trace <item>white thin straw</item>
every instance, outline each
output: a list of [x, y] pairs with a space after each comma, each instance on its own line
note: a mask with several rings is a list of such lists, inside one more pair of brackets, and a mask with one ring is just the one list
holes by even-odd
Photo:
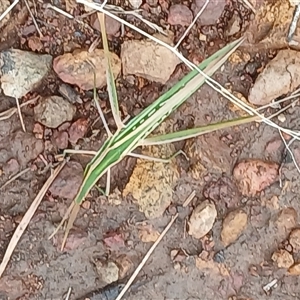
[[13, 8], [20, 0], [15, 0], [2, 14], [0, 17], [0, 21], [2, 21], [4, 18]]
[[175, 46], [174, 49], [177, 49], [183, 40], [186, 36], [187, 34], [191, 29], [199, 17], [203, 12], [207, 6], [210, 1], [211, 0], [206, 0], [205, 4], [203, 6], [196, 16], [193, 21], [186, 30], [185, 32]]

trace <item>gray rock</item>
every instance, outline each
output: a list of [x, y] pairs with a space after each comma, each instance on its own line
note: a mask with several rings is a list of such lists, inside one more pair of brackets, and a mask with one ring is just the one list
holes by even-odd
[[12, 49], [0, 52], [0, 75], [1, 87], [5, 95], [16, 98], [19, 98], [25, 95], [29, 92], [38, 87], [43, 79], [47, 74], [50, 69], [52, 61], [52, 57], [49, 55], [40, 55], [16, 49]]
[[40, 103], [34, 108], [35, 120], [40, 123], [47, 127], [52, 128], [56, 128], [65, 122], [72, 120], [76, 112], [76, 108], [66, 100], [64, 98], [57, 96], [52, 96], [45, 98], [41, 99]]

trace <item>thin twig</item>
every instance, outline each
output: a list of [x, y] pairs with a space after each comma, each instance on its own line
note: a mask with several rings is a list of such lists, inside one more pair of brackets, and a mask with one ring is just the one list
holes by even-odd
[[210, 1], [211, 0], [206, 0], [205, 4], [203, 6], [196, 16], [193, 21], [186, 30], [180, 39], [177, 43], [174, 48], [177, 49], [183, 40], [186, 36], [187, 34], [191, 29], [199, 17], [203, 12], [207, 6]]
[[41, 37], [42, 39], [43, 35], [40, 29], [39, 28], [39, 27], [33, 14], [31, 11], [31, 10], [27, 1], [28, 0], [24, 0], [26, 6], [32, 19], [37, 31], [38, 31], [40, 37]]
[[96, 89], [96, 68], [94, 64], [90, 59], [86, 59], [86, 62], [92, 67], [94, 75], [94, 82], [93, 95], [93, 99], [99, 114], [101, 118], [103, 124], [108, 135], [108, 136], [112, 136], [112, 132], [110, 131], [109, 127], [102, 110], [100, 105], [99, 100]]
[[290, 146], [295, 140], [296, 139], [292, 139], [288, 144], [282, 134], [283, 133], [279, 130], [280, 135], [284, 143], [286, 148], [290, 154], [292, 159], [299, 174], [300, 174], [300, 169], [297, 162], [291, 149], [290, 150]]
[[108, 0], [104, 0], [102, 4], [101, 5], [101, 9], [103, 9], [106, 4], [107, 4]]
[[66, 296], [65, 300], [69, 300], [71, 293], [72, 290], [71, 287], [69, 287], [68, 292]]
[[192, 201], [196, 194], [195, 189], [188, 197], [185, 201], [182, 206], [185, 207], [187, 207], [191, 201]]
[[17, 108], [11, 108], [5, 111], [0, 113], [0, 121], [2, 121], [8, 119], [13, 115], [14, 115], [17, 110]]
[[[49, 3], [46, 6], [46, 8], [52, 9], [57, 12], [61, 14], [70, 19], [75, 19], [74, 16], [68, 13], [61, 9], [56, 7], [57, 6], [54, 6]], [[78, 20], [76, 20], [80, 22], [82, 21]]]
[[287, 37], [287, 41], [290, 43], [292, 42], [294, 34], [296, 30], [298, 21], [300, 16], [300, 6], [299, 1], [294, 1], [297, 2], [296, 6], [295, 6], [292, 20], [290, 24]]
[[1, 14], [0, 19], [1, 22], [5, 17], [13, 8], [19, 1], [20, 0], [16, 0]]
[[146, 19], [140, 14], [137, 12], [132, 12], [131, 14], [135, 17], [139, 19], [151, 28], [161, 33], [166, 36], [169, 35], [162, 29], [164, 28], [162, 28], [156, 24]]
[[16, 99], [17, 109], [19, 116], [23, 131], [26, 132], [26, 130], [23, 118], [21, 111], [21, 110], [18, 98], [14, 98]]
[[5, 187], [18, 178], [26, 173], [32, 169], [29, 167], [21, 171], [17, 174], [15, 175], [7, 181], [0, 187], [0, 191], [4, 189]]
[[[0, 112], [0, 121], [2, 121], [8, 119], [15, 114], [18, 110], [18, 109], [14, 107], [12, 108], [11, 108], [3, 112]], [[39, 97], [39, 96], [36, 97], [26, 102], [21, 104], [20, 107], [21, 108], [27, 105], [34, 103]]]
[[152, 253], [163, 238], [170, 228], [174, 222], [177, 218], [178, 217], [178, 213], [174, 216], [173, 216], [171, 220], [164, 230], [152, 246], [144, 257], [142, 261], [137, 268], [124, 287], [118, 296], [115, 300], [121, 300], [123, 296], [129, 288], [141, 270], [149, 258]]
[[274, 107], [274, 105], [276, 105], [286, 101], [291, 100], [300, 96], [300, 92], [299, 94], [300, 89], [297, 89], [297, 90], [293, 92], [290, 96], [284, 97], [284, 98], [279, 100], [275, 102], [272, 102], [258, 108], [257, 107], [257, 111], [260, 111], [270, 107]]
[[1, 277], [7, 265], [16, 246], [21, 237], [24, 232], [42, 200], [49, 187], [50, 187], [52, 183], [56, 177], [65, 165], [66, 161], [64, 161], [61, 165], [57, 167], [53, 173], [47, 180], [38, 194], [25, 214], [15, 231], [6, 250], [5, 254], [0, 266], [0, 277]]
[[268, 119], [271, 119], [279, 115], [291, 107], [293, 107], [299, 100], [300, 99], [296, 99], [296, 100], [292, 102], [275, 113], [270, 116], [268, 116]]
[[105, 14], [101, 13], [97, 13], [98, 19], [100, 24], [102, 39], [102, 41], [104, 52], [106, 68], [106, 75], [107, 89], [112, 112], [114, 121], [118, 131], [125, 127], [121, 120], [119, 105], [117, 93], [115, 84], [115, 80], [110, 60], [110, 53], [107, 38], [105, 20]]
[[50, 165], [49, 164], [47, 160], [46, 160], [42, 154], [40, 154], [39, 157], [45, 165], [46, 166]]
[[247, 0], [242, 0], [252, 11], [255, 15], [256, 11], [252, 4]]
[[97, 154], [97, 151], [87, 150], [82, 150], [70, 149], [66, 149], [65, 151], [64, 149], [64, 154], [62, 155], [69, 154], [81, 154], [86, 155], [93, 156]]
[[100, 43], [101, 42], [101, 38], [99, 37], [97, 37], [92, 43], [89, 48], [88, 51], [88, 53], [92, 53]]
[[37, 12], [36, 2], [34, 0], [33, 3], [35, 15], [38, 15]]

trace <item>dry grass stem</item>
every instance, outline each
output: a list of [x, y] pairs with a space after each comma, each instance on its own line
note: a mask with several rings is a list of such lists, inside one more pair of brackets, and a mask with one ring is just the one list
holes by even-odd
[[24, 0], [26, 6], [32, 19], [37, 31], [38, 31], [40, 37], [43, 37], [43, 35], [39, 28], [39, 27], [33, 14], [31, 11], [31, 10], [27, 1], [28, 0]]
[[252, 4], [247, 0], [242, 0], [242, 2], [244, 2], [246, 6], [247, 6], [251, 9], [254, 14], [256, 13], [256, 11]]
[[183, 239], [187, 238], [186, 237], [187, 222], [187, 218], [185, 218], [184, 221], [183, 235]]
[[17, 174], [15, 175], [7, 181], [0, 187], [0, 191], [4, 189], [5, 187], [18, 178], [26, 173], [32, 169], [29, 167], [21, 171]]
[[61, 14], [70, 19], [74, 19], [74, 16], [57, 7], [52, 5], [48, 3], [46, 7], [50, 9], [52, 9], [57, 12]]
[[68, 154], [79, 154], [93, 156], [97, 154], [97, 151], [87, 150], [81, 150], [71, 149], [67, 149], [65, 150], [63, 155]]
[[195, 189], [187, 198], [185, 201], [182, 206], [185, 207], [187, 207], [194, 198], [196, 194]]
[[[8, 119], [14, 115], [18, 110], [18, 108], [11, 108], [3, 112], [0, 112], [0, 121], [2, 121]], [[19, 104], [19, 108], [21, 108], [27, 105], [34, 103], [39, 97], [39, 96], [36, 97], [26, 102], [21, 104], [20, 106]], [[17, 100], [17, 104], [18, 106], [18, 102]]]
[[270, 116], [268, 116], [268, 119], [271, 119], [279, 115], [291, 107], [295, 106], [295, 105], [299, 100], [299, 98], [295, 100], [278, 111]]
[[296, 139], [294, 138], [289, 141], [289, 143], [287, 143], [283, 135], [282, 136], [282, 132], [279, 130], [280, 135], [284, 143], [287, 150], [290, 154], [294, 164], [295, 164], [295, 166], [299, 174], [300, 174], [300, 169], [297, 162], [295, 157], [291, 149], [290, 150], [290, 146]]
[[210, 1], [211, 0], [206, 0], [205, 4], [203, 6], [199, 12], [197, 14], [193, 21], [186, 30], [180, 39], [177, 43], [174, 48], [177, 49], [188, 33], [194, 25], [197, 20], [203, 12], [207, 6]]
[[290, 96], [284, 97], [284, 98], [279, 100], [275, 102], [272, 102], [263, 106], [260, 106], [258, 109], [257, 107], [257, 111], [261, 111], [267, 108], [277, 106], [282, 103], [286, 101], [294, 99], [300, 96], [300, 89], [297, 89], [297, 90], [293, 92]]
[[18, 98], [15, 98], [16, 100], [17, 109], [20, 120], [22, 127], [23, 131], [26, 132], [26, 130], [23, 118], [21, 111], [21, 110]]
[[173, 216], [171, 220], [164, 230], [155, 242], [148, 251], [146, 255], [144, 257], [142, 261], [137, 268], [124, 287], [118, 296], [115, 300], [121, 300], [123, 296], [129, 288], [141, 270], [157, 246], [163, 238], [170, 228], [174, 222], [177, 218], [178, 217], [178, 213], [174, 216]]
[[13, 8], [19, 1], [20, 0], [15, 0], [0, 16], [0, 21], [2, 21], [5, 17]]
[[45, 165], [46, 166], [50, 165], [49, 164], [47, 160], [46, 160], [42, 154], [39, 154], [39, 157]]
[[0, 277], [1, 277], [6, 268], [7, 265], [16, 246], [18, 242], [22, 236], [34, 214], [35, 213], [37, 208], [41, 202], [44, 196], [48, 189], [49, 188], [56, 177], [65, 165], [66, 161], [65, 161], [60, 165], [58, 166], [47, 180], [38, 194], [25, 214], [15, 231], [11, 239], [7, 248], [0, 266]]
[[90, 53], [92, 53], [97, 47], [100, 43], [101, 42], [101, 38], [99, 37], [97, 37], [92, 43], [89, 48], [88, 51]]
[[70, 299], [71, 291], [72, 291], [71, 286], [68, 290], [68, 292], [66, 296], [65, 300], [69, 300]]
[[[55, 236], [58, 231], [66, 221], [70, 215], [75, 205], [75, 203], [73, 200], [72, 202], [68, 209], [63, 218], [57, 227], [54, 231], [49, 237], [48, 239], [50, 240], [51, 239]], [[62, 247], [63, 249], [64, 243], [61, 243], [63, 244]]]
[[104, 0], [102, 4], [101, 5], [101, 9], [103, 9], [107, 3], [108, 1], [109, 0]]

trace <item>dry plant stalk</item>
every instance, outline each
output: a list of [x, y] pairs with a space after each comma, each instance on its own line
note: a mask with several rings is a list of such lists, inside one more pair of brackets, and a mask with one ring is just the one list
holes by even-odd
[[4, 271], [18, 242], [22, 236], [34, 214], [36, 211], [44, 196], [48, 189], [49, 188], [56, 177], [65, 165], [66, 161], [65, 161], [60, 165], [58, 166], [47, 180], [38, 194], [25, 214], [15, 231], [11, 239], [7, 248], [0, 266], [0, 277], [1, 277]]

